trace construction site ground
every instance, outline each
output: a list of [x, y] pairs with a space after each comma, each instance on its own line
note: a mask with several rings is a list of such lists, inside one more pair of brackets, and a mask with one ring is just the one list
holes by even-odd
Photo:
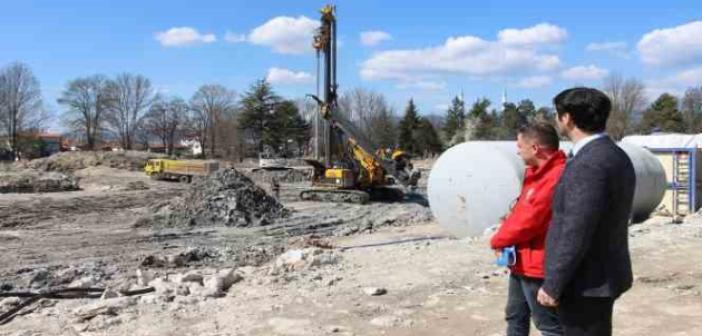
[[[506, 271], [494, 265], [494, 256], [487, 246], [487, 238], [451, 239], [433, 220], [422, 196], [411, 198], [402, 203], [336, 204], [297, 201], [296, 195], [306, 184], [294, 178], [283, 186], [280, 197], [292, 214], [267, 226], [239, 227], [165, 227], [149, 225], [141, 219], [152, 211], [153, 205], [182, 194], [189, 185], [149, 179], [141, 172], [95, 165], [72, 172], [80, 178], [81, 190], [39, 194], [0, 193], [0, 290], [42, 290], [64, 286], [114, 286], [139, 282], [137, 271], [155, 278], [175, 279], [192, 272], [212, 273], [231, 267], [238, 275], [237, 281], [220, 296], [174, 294], [165, 299], [157, 294], [99, 299], [42, 300], [0, 327], [0, 335], [503, 335], [507, 277]], [[669, 218], [659, 216], [629, 228], [635, 275], [634, 287], [615, 306], [615, 335], [700, 335], [702, 320], [702, 216], [691, 215], [681, 224], [672, 224]], [[270, 191], [268, 176], [249, 173], [260, 186]], [[0, 314], [18, 304], [16, 299], [0, 300]], [[156, 265], [155, 260], [172, 261], [175, 254], [190, 256], [173, 264]]]

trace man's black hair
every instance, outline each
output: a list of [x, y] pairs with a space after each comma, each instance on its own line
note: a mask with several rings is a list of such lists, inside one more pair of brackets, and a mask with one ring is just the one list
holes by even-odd
[[551, 124], [544, 122], [540, 122], [535, 122], [529, 123], [520, 127], [518, 134], [529, 138], [535, 140], [540, 145], [547, 148], [555, 150], [559, 149], [559, 138], [558, 134], [556, 130]]
[[557, 117], [560, 118], [565, 114], [569, 114], [575, 125], [579, 129], [588, 133], [599, 133], [605, 131], [607, 120], [609, 116], [611, 108], [611, 102], [608, 96], [597, 89], [581, 87], [577, 87], [562, 91], [552, 100], [556, 108]]

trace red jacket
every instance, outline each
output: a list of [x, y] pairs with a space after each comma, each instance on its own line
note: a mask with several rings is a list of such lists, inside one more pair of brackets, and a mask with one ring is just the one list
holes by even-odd
[[511, 212], [503, 222], [490, 242], [493, 249], [500, 249], [515, 245], [517, 250], [517, 260], [515, 265], [511, 267], [512, 273], [531, 277], [544, 278], [544, 253], [546, 233], [552, 217], [551, 202], [555, 187], [565, 167], [566, 157], [562, 151], [557, 151], [541, 167], [527, 167], [521, 193]]

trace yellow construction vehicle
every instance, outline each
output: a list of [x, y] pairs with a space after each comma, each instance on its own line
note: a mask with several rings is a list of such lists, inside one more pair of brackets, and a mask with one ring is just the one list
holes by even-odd
[[169, 179], [187, 183], [191, 181], [193, 176], [207, 176], [213, 173], [219, 169], [219, 162], [206, 160], [182, 160], [160, 159], [149, 159], [144, 168], [145, 173], [153, 179]]
[[324, 162], [310, 159], [304, 161], [314, 167], [312, 188], [301, 191], [300, 198], [305, 200], [363, 203], [372, 200], [399, 201], [404, 197], [404, 189], [391, 186], [399, 183], [403, 188], [415, 189], [420, 174], [413, 170], [407, 153], [400, 150], [392, 150], [378, 149], [368, 141], [351, 121], [338, 111], [336, 73], [336, 25], [335, 10], [333, 6], [325, 6], [321, 11], [321, 25], [315, 36], [313, 45], [317, 51], [317, 55], [324, 54], [324, 85], [323, 100], [314, 95], [310, 95], [318, 104], [321, 116], [324, 120], [324, 151], [325, 155]]

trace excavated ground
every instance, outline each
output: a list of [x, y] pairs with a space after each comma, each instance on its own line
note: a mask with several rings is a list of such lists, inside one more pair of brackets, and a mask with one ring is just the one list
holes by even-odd
[[[0, 328], [0, 335], [409, 335], [501, 335], [504, 329], [503, 314], [506, 289], [506, 271], [495, 266], [485, 237], [467, 240], [450, 239], [434, 222], [422, 196], [426, 186], [426, 173], [418, 194], [400, 203], [336, 204], [297, 201], [297, 194], [306, 184], [282, 178], [279, 200], [291, 214], [264, 224], [239, 227], [220, 224], [167, 226], [145, 221], [162, 203], [189, 197], [191, 185], [150, 180], [141, 173], [100, 165], [73, 170], [83, 190], [48, 194], [0, 194], [0, 291], [35, 290], [71, 286], [126, 286], [132, 289], [148, 285], [158, 287], [156, 294], [101, 299], [55, 300], [43, 299]], [[654, 218], [630, 228], [635, 277], [634, 288], [618, 302], [615, 312], [616, 335], [697, 335], [702, 325], [702, 266], [694, 260], [702, 259], [702, 216], [690, 216], [681, 224], [671, 224], [669, 218]], [[270, 191], [271, 173], [243, 171], [257, 186]], [[20, 303], [17, 299], [0, 299], [0, 314]]]

